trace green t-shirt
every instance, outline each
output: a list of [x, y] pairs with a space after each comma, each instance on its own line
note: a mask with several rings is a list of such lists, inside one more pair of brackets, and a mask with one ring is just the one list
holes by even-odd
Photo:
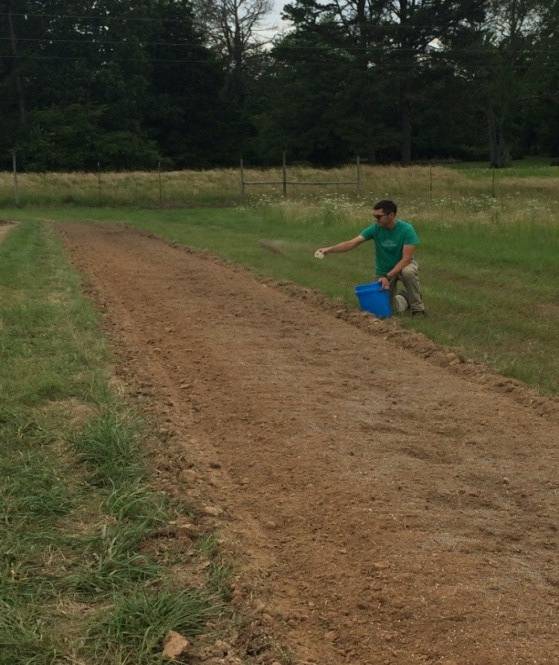
[[377, 223], [367, 227], [360, 232], [360, 235], [367, 240], [373, 239], [375, 242], [376, 264], [376, 275], [381, 276], [385, 275], [402, 259], [403, 245], [417, 245], [421, 242], [412, 224], [408, 222], [398, 219], [391, 230], [382, 227]]

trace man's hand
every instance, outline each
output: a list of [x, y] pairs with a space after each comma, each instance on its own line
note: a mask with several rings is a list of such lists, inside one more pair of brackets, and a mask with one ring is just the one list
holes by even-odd
[[352, 239], [338, 243], [338, 244], [327, 247], [320, 248], [316, 252], [320, 252], [323, 256], [331, 253], [337, 253], [349, 251], [353, 249], [366, 240], [363, 236], [359, 235]]
[[385, 276], [383, 276], [378, 279], [378, 282], [381, 284], [382, 288], [387, 290], [390, 289], [390, 280]]

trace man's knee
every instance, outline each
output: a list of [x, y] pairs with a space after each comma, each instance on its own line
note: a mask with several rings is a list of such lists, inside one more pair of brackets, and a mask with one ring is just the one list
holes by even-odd
[[402, 278], [405, 279], [413, 278], [417, 276], [417, 270], [416, 266], [412, 265], [407, 265], [409, 266], [406, 266], [402, 269], [401, 274]]

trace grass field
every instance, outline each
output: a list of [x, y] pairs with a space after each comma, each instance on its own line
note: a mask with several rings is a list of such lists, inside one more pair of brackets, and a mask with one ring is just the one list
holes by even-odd
[[[0, 217], [15, 219], [69, 219], [117, 221], [153, 231], [170, 240], [211, 251], [247, 265], [261, 273], [295, 281], [353, 303], [353, 285], [368, 280], [372, 271], [369, 247], [350, 254], [330, 257], [319, 266], [311, 257], [313, 248], [353, 236], [369, 222], [370, 202], [383, 197], [395, 198], [401, 205], [401, 216], [415, 223], [424, 241], [419, 253], [425, 294], [431, 317], [422, 323], [402, 318], [402, 325], [417, 327], [438, 342], [458, 348], [471, 358], [482, 360], [507, 375], [521, 379], [547, 393], [559, 392], [554, 333], [559, 318], [558, 277], [555, 265], [559, 241], [559, 169], [542, 160], [518, 162], [508, 169], [493, 172], [481, 164], [456, 164], [445, 166], [386, 167], [362, 166], [362, 192], [358, 196], [353, 185], [334, 187], [290, 187], [288, 199], [282, 199], [279, 186], [250, 187], [241, 199], [239, 173], [236, 169], [193, 172], [155, 173], [69, 174], [28, 174], [19, 178], [21, 207], [14, 209], [11, 174], [0, 174]], [[290, 166], [289, 179], [300, 181], [355, 180], [355, 166], [326, 170]], [[281, 179], [280, 170], [246, 170], [245, 177], [250, 180]]]
[[[469, 200], [473, 208], [480, 207], [496, 216], [509, 213], [516, 207], [546, 200], [555, 204], [559, 199], [559, 167], [551, 167], [548, 160], [516, 162], [511, 168], [495, 171], [482, 164], [429, 165], [408, 167], [362, 165], [361, 170], [361, 189], [357, 195], [355, 164], [326, 170], [299, 166], [288, 166], [288, 181], [304, 184], [288, 184], [289, 198], [313, 201], [344, 196], [354, 201], [369, 202], [373, 199], [392, 198], [406, 202], [407, 206], [433, 206], [453, 210]], [[19, 174], [17, 192], [18, 206], [54, 205], [165, 207], [228, 206], [255, 202], [274, 202], [282, 199], [282, 184], [246, 186], [246, 195], [241, 197], [240, 169], [216, 169], [204, 171], [78, 173], [41, 173]], [[12, 173], [0, 172], [0, 207], [14, 205], [16, 198]], [[267, 170], [245, 169], [245, 181], [257, 182], [270, 181], [282, 182], [281, 169], [272, 168]], [[316, 186], [311, 182], [337, 182], [348, 184]]]
[[0, 246], [0, 665], [50, 665], [68, 663], [149, 665], [160, 661], [162, 639], [171, 628], [193, 637], [222, 611], [220, 588], [225, 590], [226, 580], [216, 585], [209, 566], [206, 587], [178, 587], [172, 570], [184, 557], [168, 549], [164, 555], [145, 545], [146, 538], [172, 520], [189, 518], [184, 506], [173, 504], [151, 486], [145, 458], [148, 446], [156, 444], [153, 433], [128, 404], [109, 388], [108, 356], [92, 307], [82, 298], [79, 278], [69, 267], [60, 246], [47, 226], [27, 221], [10, 232]]
[[[544, 393], [557, 394], [559, 390], [559, 359], [555, 351], [559, 318], [559, 274], [555, 268], [559, 245], [559, 225], [554, 208], [548, 199], [535, 200], [522, 206], [511, 206], [510, 213], [496, 216], [478, 198], [455, 198], [453, 210], [444, 204], [430, 206], [408, 205], [401, 214], [415, 223], [422, 239], [419, 255], [425, 299], [430, 315], [425, 321], [401, 317], [402, 325], [420, 330], [436, 341], [458, 350], [473, 359], [482, 361], [504, 374], [524, 381]], [[25, 219], [62, 219], [126, 223], [195, 248], [210, 250], [233, 261], [247, 265], [261, 274], [294, 281], [356, 306], [353, 285], [368, 281], [373, 273], [371, 246], [364, 246], [348, 254], [332, 256], [321, 262], [312, 259], [313, 249], [356, 235], [370, 220], [367, 205], [344, 198], [328, 198], [319, 202], [289, 201], [265, 205], [259, 202], [230, 208], [205, 208], [154, 210], [67, 207], [0, 211], [0, 216]]]
[[[420, 330], [433, 339], [550, 394], [559, 394], [559, 358], [556, 352], [559, 317], [559, 273], [556, 268], [559, 245], [559, 180], [552, 169], [540, 165], [498, 176], [497, 197], [491, 195], [485, 170], [446, 168], [437, 173], [440, 189], [429, 196], [429, 172], [426, 168], [370, 170], [362, 198], [322, 189], [311, 196], [283, 200], [270, 192], [239, 201], [233, 172], [193, 175], [187, 187], [184, 174], [177, 176], [175, 195], [184, 208], [150, 208], [158, 190], [123, 182], [127, 176], [115, 176], [115, 192], [101, 202], [117, 206], [96, 206], [95, 183], [76, 175], [61, 184], [59, 176], [29, 177], [24, 208], [10, 206], [10, 177], [0, 177], [0, 218], [22, 221], [0, 245], [0, 600], [0, 665], [51, 665], [68, 662], [102, 665], [148, 664], [158, 662], [162, 638], [171, 627], [193, 637], [221, 612], [227, 597], [227, 568], [220, 560], [212, 534], [198, 541], [197, 556], [210, 560], [204, 587], [175, 589], [172, 583], [172, 569], [179, 563], [170, 549], [163, 555], [142, 546], [148, 536], [172, 519], [184, 518], [188, 508], [171, 503], [151, 485], [145, 451], [157, 442], [149, 426], [109, 385], [109, 354], [101, 337], [96, 314], [82, 296], [80, 279], [70, 268], [50, 224], [59, 220], [124, 223], [194, 248], [208, 250], [279, 280], [292, 280], [356, 307], [353, 286], [369, 280], [373, 270], [371, 246], [316, 262], [312, 256], [314, 249], [355, 235], [370, 222], [370, 197], [392, 196], [402, 203], [401, 216], [414, 222], [423, 240], [419, 253], [426, 304], [431, 315], [426, 319], [399, 318], [403, 326]], [[69, 182], [75, 194], [62, 205]], [[302, 170], [301, 177], [325, 176]]]

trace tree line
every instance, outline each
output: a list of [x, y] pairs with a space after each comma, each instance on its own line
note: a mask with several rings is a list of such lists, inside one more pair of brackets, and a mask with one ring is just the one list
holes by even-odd
[[241, 154], [253, 165], [276, 163], [285, 149], [291, 160], [327, 166], [343, 162], [358, 154], [372, 163], [454, 159], [487, 160], [493, 167], [504, 167], [511, 158], [534, 154], [559, 157], [559, 0], [292, 0], [282, 9], [292, 28], [267, 40], [262, 36], [271, 0], [71, 0], [0, 0], [0, 166], [9, 167], [11, 151], [16, 150], [19, 162], [28, 170], [130, 169], [135, 168], [203, 168], [236, 164]]

